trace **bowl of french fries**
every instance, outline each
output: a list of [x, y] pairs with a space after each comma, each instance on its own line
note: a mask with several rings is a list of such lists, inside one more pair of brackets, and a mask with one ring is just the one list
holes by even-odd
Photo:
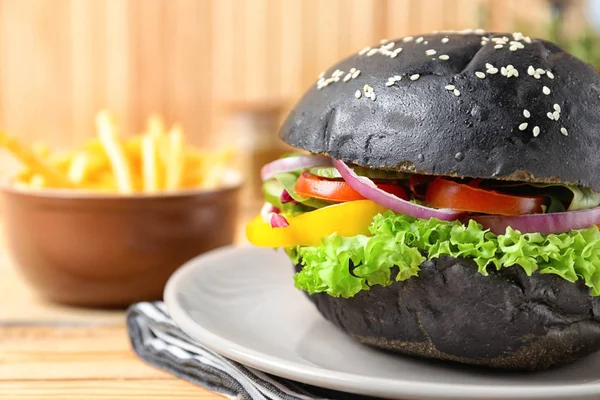
[[70, 305], [100, 307], [123, 307], [136, 301], [160, 299], [168, 277], [182, 264], [203, 252], [232, 243], [235, 237], [238, 195], [241, 185], [240, 175], [231, 166], [234, 152], [230, 149], [206, 150], [188, 144], [181, 127], [175, 124], [167, 130], [159, 117], [150, 116], [145, 133], [129, 136], [120, 134], [116, 123], [108, 112], [102, 111], [96, 117], [96, 135], [77, 148], [58, 151], [40, 145], [28, 146], [13, 137], [0, 133], [0, 146], [16, 157], [23, 166], [17, 174], [7, 178], [2, 186], [4, 202], [3, 218], [6, 240], [10, 255], [26, 280], [44, 297], [52, 301]]

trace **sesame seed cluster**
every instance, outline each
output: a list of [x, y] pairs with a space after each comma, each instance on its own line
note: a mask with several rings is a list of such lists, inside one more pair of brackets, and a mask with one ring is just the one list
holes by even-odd
[[[478, 35], [481, 48], [489, 48], [496, 52], [506, 52], [514, 54], [527, 48], [527, 46], [535, 45], [535, 41], [519, 32], [498, 35], [486, 32], [481, 29], [467, 29], [460, 31], [436, 31], [431, 35], [415, 37], [409, 36], [393, 41], [383, 39], [377, 47], [366, 47], [358, 52], [358, 59], [377, 57], [385, 57], [392, 59], [399, 57], [414, 57], [415, 50], [433, 63], [442, 63], [449, 60], [454, 53], [449, 50], [447, 55], [445, 49], [451, 48], [453, 39], [458, 35]], [[476, 66], [474, 76], [483, 82], [490, 79], [531, 79], [539, 82], [539, 92], [545, 96], [553, 96], [552, 83], [555, 77], [554, 72], [549, 69], [534, 65], [529, 65], [519, 72], [520, 64], [494, 65], [494, 62], [484, 62]], [[361, 77], [359, 84], [363, 88], [355, 90], [354, 97], [358, 100], [366, 99], [376, 101], [378, 95], [374, 87], [379, 87], [368, 74], [361, 75], [361, 71], [353, 66], [348, 72], [336, 68], [328, 78], [323, 72], [317, 80], [317, 89], [321, 90], [333, 84], [340, 82], [344, 84]], [[393, 90], [400, 87], [402, 80], [406, 86], [426, 75], [438, 75], [429, 71], [409, 71], [405, 73], [396, 73], [388, 77], [384, 87], [376, 90]], [[541, 116], [532, 114], [525, 108], [522, 112], [524, 119], [516, 125], [515, 129], [536, 138], [541, 134], [552, 134], [553, 128], [548, 132], [542, 132], [541, 124], [536, 124], [531, 121]], [[556, 123], [556, 132], [568, 137], [569, 131], [561, 122], [561, 105], [556, 101], [551, 109], [546, 111], [546, 117]], [[458, 80], [451, 78], [449, 82], [440, 85], [440, 91], [458, 97], [467, 89], [460, 86]], [[483, 85], [476, 90], [489, 90], [489, 86]], [[411, 45], [408, 53], [403, 50]], [[505, 90], [512, 90], [508, 85]], [[510, 55], [502, 59], [510, 59]]]

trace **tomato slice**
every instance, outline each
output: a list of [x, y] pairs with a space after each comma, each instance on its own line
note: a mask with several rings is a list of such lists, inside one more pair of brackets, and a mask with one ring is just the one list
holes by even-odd
[[[313, 174], [308, 171], [304, 171], [299, 178], [295, 186], [295, 191], [301, 196], [314, 198], [337, 202], [342, 202], [360, 200], [366, 199], [355, 190], [346, 182], [342, 180], [334, 180], [323, 178]], [[408, 197], [404, 189], [400, 186], [388, 184], [376, 184], [380, 189], [406, 200]]]
[[449, 208], [457, 210], [489, 214], [511, 216], [542, 212], [542, 205], [544, 205], [544, 197], [528, 197], [511, 195], [499, 193], [495, 191], [482, 189], [468, 185], [440, 178], [437, 178], [429, 184], [425, 199], [428, 205], [437, 208]]

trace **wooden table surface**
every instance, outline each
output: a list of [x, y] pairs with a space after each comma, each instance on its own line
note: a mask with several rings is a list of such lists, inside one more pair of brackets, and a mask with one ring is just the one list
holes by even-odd
[[[136, 398], [153, 399], [178, 399], [188, 398], [217, 400], [223, 397], [181, 380], [154, 368], [139, 360], [130, 348], [125, 325], [124, 311], [104, 311], [85, 309], [75, 309], [49, 303], [37, 297], [21, 278], [5, 251], [4, 238], [0, 235], [0, 398], [53, 399], [132, 399]], [[243, 241], [240, 229], [237, 241]], [[241, 228], [246, 217], [239, 222]]]

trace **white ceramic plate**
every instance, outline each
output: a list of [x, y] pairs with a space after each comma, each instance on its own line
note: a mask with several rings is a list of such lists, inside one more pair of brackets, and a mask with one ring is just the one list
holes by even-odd
[[446, 399], [600, 399], [600, 354], [596, 354], [569, 366], [541, 373], [529, 374], [509, 373], [416, 359], [384, 353], [356, 343], [324, 319], [305, 296], [293, 287], [293, 268], [285, 253], [269, 249], [226, 247], [201, 256], [187, 263], [172, 276], [165, 289], [165, 301], [170, 314], [183, 331], [216, 352], [239, 362], [275, 375], [306, 383], [347, 392], [390, 398]]

